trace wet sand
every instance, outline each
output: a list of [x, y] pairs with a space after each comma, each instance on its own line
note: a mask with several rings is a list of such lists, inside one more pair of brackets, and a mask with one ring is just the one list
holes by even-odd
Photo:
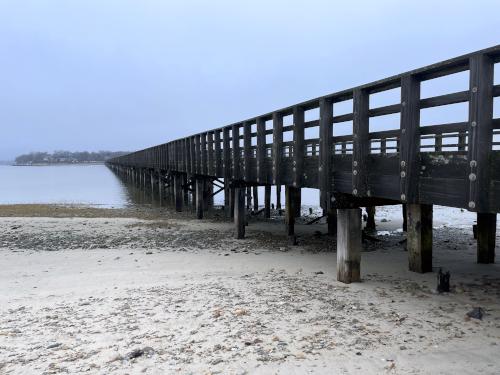
[[[297, 226], [299, 246], [289, 246], [280, 218], [250, 222], [245, 240], [233, 240], [233, 225], [223, 220], [223, 212], [216, 212], [207, 220], [195, 221], [190, 213], [178, 214], [162, 209], [100, 209], [76, 206], [71, 207], [29, 205], [0, 207], [0, 374], [112, 373], [121, 374], [373, 374], [468, 374], [497, 374], [500, 366], [500, 266], [475, 264], [475, 245], [469, 223], [454, 217], [443, 227], [439, 217], [446, 219], [447, 212], [437, 213], [433, 266], [451, 271], [452, 293], [436, 294], [436, 273], [417, 274], [407, 271], [407, 257], [397, 215], [388, 208], [377, 213], [380, 242], [366, 241], [362, 258], [362, 283], [347, 285], [336, 282], [335, 241], [325, 235], [325, 224]], [[479, 305], [486, 312], [482, 320], [467, 318], [466, 313]]]

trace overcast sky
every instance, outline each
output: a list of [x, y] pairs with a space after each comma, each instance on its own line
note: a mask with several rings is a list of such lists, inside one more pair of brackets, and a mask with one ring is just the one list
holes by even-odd
[[135, 150], [210, 128], [214, 128], [308, 99], [347, 88], [500, 43], [500, 1], [381, 1], [261, 1], [59, 0], [0, 0], [0, 159], [13, 159], [17, 154], [38, 150]]

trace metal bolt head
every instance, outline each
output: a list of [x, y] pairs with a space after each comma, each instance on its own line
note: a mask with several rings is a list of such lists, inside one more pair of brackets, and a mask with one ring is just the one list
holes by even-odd
[[353, 173], [352, 171], [353, 175], [357, 175], [358, 171], [357, 173], [357, 170], [353, 170]]
[[294, 181], [293, 186], [297, 186], [297, 183], [295, 182]]
[[403, 134], [407, 133], [406, 132], [406, 129], [402, 129], [401, 132]]
[[468, 204], [468, 205], [470, 209], [474, 209], [475, 207], [475, 203], [474, 201], [470, 201]]
[[470, 167], [473, 168], [477, 166], [477, 162], [475, 160], [471, 160], [470, 163]]
[[352, 193], [354, 194], [352, 195], [357, 195], [358, 194], [358, 190], [357, 189], [353, 189]]
[[476, 121], [472, 121], [471, 124], [472, 127], [476, 127], [477, 124]]
[[469, 175], [469, 180], [471, 181], [475, 181], [477, 177], [476, 178], [476, 174], [472, 173], [470, 174]]
[[274, 178], [273, 180], [273, 184], [276, 184], [276, 180]]
[[406, 162], [405, 161], [401, 161], [400, 163], [401, 167], [405, 168], [404, 167], [406, 166]]
[[293, 172], [296, 172], [296, 168], [294, 166], [293, 168]]
[[367, 190], [367, 196], [370, 197], [371, 195], [371, 191], [369, 190]]
[[403, 170], [400, 174], [401, 178], [405, 178], [406, 176], [406, 174]]
[[321, 167], [323, 166], [319, 166], [318, 171], [321, 172], [323, 168]]
[[404, 100], [401, 104], [403, 107], [406, 106], [406, 102]]
[[260, 182], [260, 180], [261, 179], [257, 178], [257, 182]]
[[401, 199], [402, 201], [406, 201], [406, 195], [405, 194], [401, 194]]
[[477, 87], [473, 87], [472, 90], [473, 93], [476, 93], [477, 91]]
[[358, 162], [357, 161], [353, 161], [353, 166], [356, 167], [358, 166]]

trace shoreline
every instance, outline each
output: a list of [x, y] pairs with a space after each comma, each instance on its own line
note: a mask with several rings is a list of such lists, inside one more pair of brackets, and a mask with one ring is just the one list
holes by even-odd
[[[77, 372], [147, 374], [163, 373], [262, 374], [277, 373], [434, 374], [475, 373], [494, 374], [500, 365], [498, 350], [500, 343], [500, 265], [475, 265], [475, 248], [470, 225], [440, 226], [435, 229], [434, 271], [441, 267], [451, 272], [452, 293], [435, 293], [436, 273], [418, 274], [407, 271], [407, 255], [401, 242], [404, 238], [390, 212], [379, 210], [377, 242], [365, 241], [361, 260], [362, 282], [348, 285], [337, 282], [335, 240], [325, 235], [326, 225], [297, 225], [298, 246], [289, 246], [280, 217], [266, 220], [250, 218], [246, 240], [233, 240], [233, 225], [216, 210], [205, 220], [198, 222], [190, 212], [179, 214], [166, 209], [143, 207], [116, 209], [60, 205], [0, 205], [0, 257], [4, 270], [0, 275], [0, 374]], [[482, 320], [467, 318], [466, 313], [478, 305], [486, 312]]]

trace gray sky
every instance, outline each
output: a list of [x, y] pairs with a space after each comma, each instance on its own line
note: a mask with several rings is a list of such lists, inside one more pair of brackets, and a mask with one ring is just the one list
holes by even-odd
[[19, 153], [59, 149], [78, 150], [135, 150], [200, 131], [224, 125], [301, 101], [364, 83], [500, 43], [500, 1], [494, 1], [303, 1], [253, 1], [41, 0], [0, 0], [0, 159], [12, 159]]

